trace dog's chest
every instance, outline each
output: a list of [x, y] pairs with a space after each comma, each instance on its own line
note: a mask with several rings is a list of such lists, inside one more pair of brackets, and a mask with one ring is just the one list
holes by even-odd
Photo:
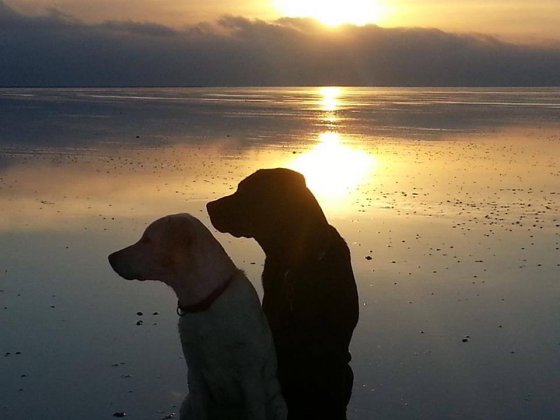
[[228, 326], [221, 323], [202, 321], [198, 319], [186, 318], [182, 318], [179, 322], [179, 331], [180, 337], [187, 363], [197, 366], [202, 366], [209, 367], [229, 363], [234, 356], [231, 352], [232, 348], [239, 339]]
[[214, 400], [223, 404], [235, 404], [243, 399], [239, 385], [239, 378], [245, 365], [252, 363], [249, 359], [251, 353], [244, 350], [249, 345], [236, 329], [226, 323], [219, 322], [215, 323], [208, 319], [196, 319], [182, 318], [179, 322], [179, 332], [185, 358], [188, 367], [195, 380], [204, 382]]

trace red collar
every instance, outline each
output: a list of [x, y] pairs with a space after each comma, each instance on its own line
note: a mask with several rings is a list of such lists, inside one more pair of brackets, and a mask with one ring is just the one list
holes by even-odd
[[221, 286], [205, 298], [198, 302], [187, 306], [180, 306], [179, 301], [177, 307], [177, 314], [181, 317], [189, 314], [202, 312], [208, 309], [225, 291], [233, 281], [238, 273], [234, 273], [236, 274], [231, 275], [227, 281]]

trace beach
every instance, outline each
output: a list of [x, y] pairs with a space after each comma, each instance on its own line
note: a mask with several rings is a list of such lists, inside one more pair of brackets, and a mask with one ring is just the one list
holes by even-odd
[[360, 320], [351, 345], [355, 381], [348, 419], [556, 419], [560, 403], [560, 89], [352, 88], [318, 88], [0, 89], [0, 391], [0, 417], [8, 419], [72, 418], [99, 420], [124, 412], [131, 419], [164, 419], [176, 413], [187, 391], [186, 368], [177, 333], [176, 301], [172, 291], [158, 282], [129, 282], [116, 276], [107, 262], [107, 255], [137, 240], [148, 223], [167, 214], [190, 212], [208, 226], [262, 296], [260, 278], [265, 257], [256, 242], [221, 234], [212, 228], [204, 204], [235, 190], [239, 181], [259, 168], [286, 167], [302, 172], [332, 225], [338, 229], [350, 247], [360, 299]]

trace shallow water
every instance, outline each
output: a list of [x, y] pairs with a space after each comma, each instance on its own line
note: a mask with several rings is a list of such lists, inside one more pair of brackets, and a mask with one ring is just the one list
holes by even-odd
[[[186, 369], [176, 331], [175, 298], [162, 284], [122, 281], [109, 267], [105, 256], [137, 239], [148, 222], [168, 213], [190, 212], [210, 226], [204, 203], [234, 190], [238, 181], [260, 167], [288, 166], [303, 172], [329, 218], [349, 243], [360, 294], [361, 316], [352, 345], [355, 384], [349, 419], [554, 419], [560, 406], [560, 90], [298, 88], [294, 89], [0, 89], [0, 417], [12, 419], [104, 419], [123, 411], [131, 419], [161, 419], [176, 411], [186, 391]], [[214, 232], [240, 268], [244, 268], [259, 291], [264, 256], [254, 242]]]

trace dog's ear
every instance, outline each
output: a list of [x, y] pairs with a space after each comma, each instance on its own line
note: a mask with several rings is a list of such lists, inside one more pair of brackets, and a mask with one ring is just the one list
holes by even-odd
[[306, 223], [316, 226], [322, 226], [327, 224], [327, 221], [323, 211], [313, 193], [306, 187], [298, 190], [297, 194], [295, 194], [292, 210], [295, 218], [298, 218]]
[[165, 227], [167, 240], [161, 245], [161, 264], [165, 267], [170, 267], [178, 263], [179, 261], [184, 260], [185, 256], [189, 254], [188, 250], [194, 241], [192, 230], [189, 225], [183, 221], [176, 219], [168, 218], [165, 222]]
[[162, 228], [163, 233], [160, 237], [162, 238], [163, 242], [161, 246], [172, 250], [189, 248], [194, 240], [194, 235], [192, 227], [189, 222], [180, 218], [169, 216], [162, 220], [164, 224]]
[[178, 225], [176, 224], [173, 226], [169, 224], [168, 228], [173, 230], [172, 233], [177, 246], [182, 249], [189, 248], [194, 241], [194, 236], [193, 231], [190, 224], [183, 220], [182, 223]]
[[295, 188], [306, 188], [306, 183], [304, 175], [300, 173], [293, 170], [282, 168], [277, 169], [281, 172], [283, 177]]
[[267, 179], [274, 183], [278, 183], [284, 187], [282, 188], [297, 189], [301, 189], [306, 188], [306, 183], [304, 175], [296, 171], [290, 169], [284, 168], [277, 168], [273, 169], [262, 169], [257, 171], [254, 175], [258, 176], [260, 172], [263, 180]]

